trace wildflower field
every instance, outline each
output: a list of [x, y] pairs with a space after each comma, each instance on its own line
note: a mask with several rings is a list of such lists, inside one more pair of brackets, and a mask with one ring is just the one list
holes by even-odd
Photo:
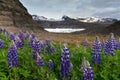
[[103, 41], [99, 40], [99, 37], [95, 37], [95, 39], [93, 42], [93, 47], [89, 46], [89, 42], [87, 39], [83, 41], [83, 45], [77, 46], [78, 47], [66, 44], [68, 43], [63, 44], [52, 42], [49, 40], [42, 41], [38, 40], [34, 34], [32, 33], [22, 33], [24, 32], [16, 33], [10, 33], [5, 30], [1, 29], [0, 30], [0, 80], [120, 80], [120, 41], [117, 40], [119, 39], [115, 39], [113, 34], [111, 34], [109, 39], [105, 41]]

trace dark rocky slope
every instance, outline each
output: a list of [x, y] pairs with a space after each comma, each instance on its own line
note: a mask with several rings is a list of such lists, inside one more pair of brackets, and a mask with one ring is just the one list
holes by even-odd
[[115, 22], [114, 24], [112, 24], [104, 29], [102, 31], [103, 34], [107, 34], [112, 32], [113, 33], [119, 35], [120, 35], [120, 21]]
[[29, 29], [37, 28], [42, 29], [32, 18], [32, 17], [28, 12], [27, 10], [22, 4], [19, 0], [0, 0], [0, 27], [10, 27], [14, 26], [12, 27], [23, 28], [31, 28]]

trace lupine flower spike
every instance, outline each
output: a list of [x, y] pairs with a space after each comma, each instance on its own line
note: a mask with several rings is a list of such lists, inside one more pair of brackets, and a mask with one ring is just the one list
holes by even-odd
[[34, 46], [34, 37], [33, 39], [31, 35], [30, 34], [29, 41], [29, 48], [33, 48]]
[[10, 35], [10, 40], [16, 41], [15, 40], [15, 36], [12, 32]]
[[54, 70], [54, 64], [52, 60], [50, 59], [48, 63], [48, 67], [52, 70]]
[[14, 42], [13, 42], [9, 48], [8, 51], [8, 66], [10, 70], [12, 67], [13, 66], [17, 67], [18, 65], [18, 57], [17, 48]]
[[37, 57], [36, 64], [38, 66], [44, 66], [44, 62], [40, 55], [37, 53]]
[[37, 57], [37, 53], [40, 54], [40, 49], [41, 45], [39, 40], [36, 38], [35, 40], [34, 38], [33, 44], [33, 48], [32, 46], [33, 52], [33, 58], [36, 59]]
[[56, 52], [56, 48], [51, 44], [51, 47], [50, 48], [52, 53]]
[[114, 51], [116, 48], [117, 47], [116, 42], [114, 36], [113, 32], [112, 34], [111, 32], [109, 40], [105, 43], [104, 50], [106, 55], [110, 55], [114, 56]]
[[25, 37], [27, 39], [29, 39], [30, 35], [30, 33], [28, 32], [26, 32]]
[[114, 34], [112, 32], [110, 35], [109, 41], [111, 45], [115, 50], [116, 48], [116, 41], [114, 37]]
[[16, 36], [15, 39], [16, 37], [15, 41], [16, 47], [22, 49], [24, 45], [24, 41], [23, 43], [20, 38]]
[[4, 43], [0, 38], [0, 48], [3, 48], [4, 47]]
[[100, 64], [101, 62], [101, 42], [99, 41], [99, 37], [97, 35], [96, 39], [93, 44], [92, 51], [92, 60], [94, 64]]
[[70, 67], [71, 69], [70, 57], [68, 49], [66, 45], [65, 44], [62, 50], [61, 59], [61, 77], [64, 78], [69, 78], [70, 76]]
[[83, 72], [83, 76], [82, 80], [93, 80], [94, 75], [93, 72], [92, 68], [89, 63], [85, 58], [85, 56], [82, 61], [81, 70]]

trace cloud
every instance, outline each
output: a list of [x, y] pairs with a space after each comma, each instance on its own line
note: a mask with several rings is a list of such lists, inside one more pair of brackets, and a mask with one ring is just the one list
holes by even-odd
[[82, 17], [95, 16], [106, 17], [108, 16], [118, 18], [120, 11], [120, 0], [20, 0], [25, 6], [31, 14], [36, 14], [48, 17], [52, 17], [59, 18], [63, 15], [67, 15], [73, 17]]

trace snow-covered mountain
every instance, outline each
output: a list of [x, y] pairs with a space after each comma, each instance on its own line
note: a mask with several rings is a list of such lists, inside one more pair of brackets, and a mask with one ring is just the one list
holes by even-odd
[[60, 19], [59, 20], [52, 18], [49, 19], [43, 16], [33, 15], [32, 14], [32, 18], [37, 21], [61, 21], [70, 20], [74, 20], [86, 23], [109, 23], [109, 24], [119, 21], [117, 19], [111, 18], [102, 18], [94, 17], [80, 18], [72, 18], [68, 16], [65, 15]]
[[104, 23], [115, 22], [119, 20], [112, 18], [100, 18], [92, 17], [89, 17], [85, 18], [77, 18], [77, 20], [81, 22], [92, 23]]
[[61, 21], [61, 19], [48, 18], [44, 17], [44, 16], [32, 15], [33, 20], [38, 21]]
[[49, 20], [47, 18], [43, 16], [33, 15], [32, 16], [33, 20], [37, 20], [35, 21], [42, 20], [44, 21]]

